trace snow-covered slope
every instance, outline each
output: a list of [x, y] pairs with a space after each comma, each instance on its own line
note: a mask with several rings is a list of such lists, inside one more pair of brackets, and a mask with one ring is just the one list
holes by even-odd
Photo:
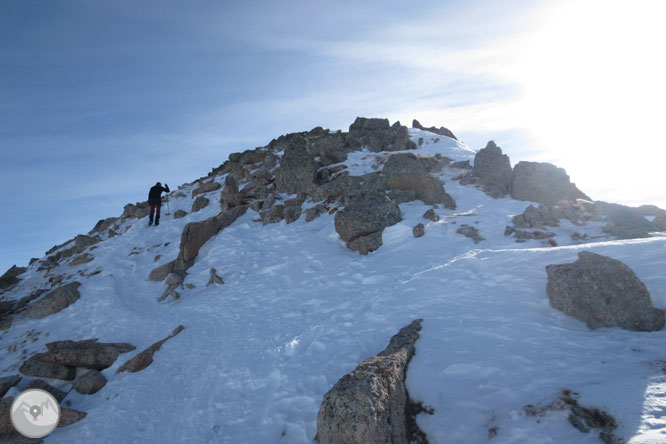
[[[211, 205], [177, 220], [165, 215], [159, 227], [147, 227], [147, 219], [127, 219], [120, 227], [121, 235], [106, 239], [91, 252], [95, 261], [74, 267], [62, 263], [53, 274], [99, 273], [80, 278], [82, 299], [61, 312], [39, 320], [18, 319], [2, 336], [0, 376], [12, 375], [27, 356], [44, 350], [44, 344], [55, 340], [97, 338], [104, 342], [128, 342], [142, 350], [182, 323], [186, 330], [163, 346], [152, 365], [141, 372], [115, 374], [125, 357], [103, 372], [109, 383], [95, 395], [68, 394], [70, 405], [89, 414], [83, 421], [55, 431], [45, 443], [311, 443], [316, 433], [316, 417], [322, 397], [340, 377], [385, 347], [392, 334], [415, 318], [424, 318], [423, 327], [408, 374], [407, 387], [412, 397], [435, 409], [433, 415], [419, 415], [418, 421], [432, 443], [599, 443], [598, 433], [583, 434], [569, 424], [564, 408], [554, 402], [565, 388], [579, 394], [579, 403], [604, 409], [619, 422], [617, 434], [632, 443], [662, 443], [666, 441], [666, 332], [638, 333], [615, 328], [594, 330], [550, 307], [546, 293], [546, 264], [573, 262], [582, 248], [610, 256], [627, 263], [647, 286], [655, 306], [666, 309], [666, 237], [657, 234], [649, 239], [617, 241], [604, 237], [599, 223], [554, 228], [559, 246], [546, 248], [539, 239], [520, 243], [504, 235], [505, 225], [530, 202], [491, 198], [478, 189], [453, 181], [462, 171], [446, 167], [440, 176], [458, 205], [456, 210], [435, 209], [441, 219], [436, 223], [421, 217], [431, 207], [418, 201], [400, 204], [403, 221], [383, 231], [383, 247], [365, 257], [348, 249], [335, 231], [332, 215], [324, 214], [313, 221], [262, 225], [251, 210], [204, 245], [188, 274], [178, 302], [157, 303], [165, 284], [146, 280], [152, 269], [177, 257], [181, 232], [187, 222], [203, 220], [218, 213], [217, 192], [210, 193]], [[412, 140], [425, 139], [417, 153], [441, 154], [455, 160], [473, 160], [475, 152], [450, 138], [410, 129]], [[16, 299], [47, 285], [47, 278], [34, 264], [22, 277], [23, 281], [2, 297]], [[384, 153], [354, 152], [345, 163], [353, 176], [370, 171]], [[192, 184], [171, 195], [170, 210], [190, 210]], [[485, 240], [477, 243], [455, 232], [463, 223], [476, 227]], [[587, 233], [596, 243], [575, 244], [569, 236], [575, 231]], [[206, 286], [212, 266], [225, 281], [223, 286]], [[414, 239], [412, 227], [424, 222], [426, 236]], [[545, 409], [537, 416], [526, 413], [526, 404]], [[25, 388], [26, 380], [8, 393], [13, 396]], [[52, 380], [53, 385], [69, 390], [69, 384]], [[224, 184], [224, 175], [214, 179]]]

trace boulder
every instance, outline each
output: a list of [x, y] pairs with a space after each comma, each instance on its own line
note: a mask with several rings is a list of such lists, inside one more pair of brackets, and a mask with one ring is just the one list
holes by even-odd
[[211, 268], [210, 271], [210, 277], [207, 286], [215, 285], [215, 284], [219, 285], [223, 285], [224, 283], [222, 277], [218, 276], [215, 268]]
[[393, 190], [413, 191], [418, 199], [427, 204], [444, 204], [445, 208], [455, 209], [456, 205], [453, 199], [444, 189], [443, 185], [440, 180], [430, 175], [426, 170], [422, 162], [412, 153], [399, 153], [389, 156], [383, 168], [383, 173], [387, 177], [388, 187]]
[[319, 444], [408, 444], [411, 439], [408, 433], [410, 417], [406, 413], [410, 401], [405, 385], [406, 374], [409, 363], [414, 353], [414, 345], [419, 336], [422, 320], [418, 319], [399, 331], [391, 340], [387, 348], [379, 354], [364, 361], [352, 372], [343, 376], [323, 398], [317, 418], [317, 435], [315, 439]]
[[433, 209], [429, 209], [423, 214], [423, 218], [436, 222], [440, 220], [440, 218]]
[[84, 253], [75, 257], [69, 262], [69, 266], [76, 266], [91, 262], [95, 259], [93, 256], [88, 253]]
[[148, 279], [151, 281], [163, 281], [169, 274], [173, 272], [175, 265], [175, 260], [174, 260], [160, 266], [152, 270], [149, 275]]
[[480, 242], [486, 239], [479, 235], [479, 230], [474, 227], [466, 224], [462, 224], [460, 228], [458, 228], [456, 232], [465, 236], [472, 239], [476, 243]]
[[[187, 216], [187, 212], [181, 209], [174, 211], [173, 217], [174, 219], [178, 219], [183, 218], [186, 216]], [[200, 197], [202, 197], [201, 195]]]
[[81, 420], [87, 416], [87, 413], [79, 411], [74, 409], [68, 408], [60, 408], [60, 419], [57, 427], [60, 428], [68, 426], [73, 424]]
[[284, 215], [285, 207], [284, 205], [274, 205], [267, 210], [260, 212], [260, 215], [262, 219], [263, 225], [274, 223], [278, 223], [284, 219]]
[[126, 353], [136, 349], [131, 344], [123, 343], [100, 343], [95, 339], [86, 339], [88, 340], [74, 341], [68, 340], [52, 342], [46, 344], [47, 352], [36, 355], [32, 358], [45, 363], [70, 367], [75, 367], [84, 368], [101, 371], [111, 366], [116, 360], [120, 354]]
[[191, 213], [196, 212], [206, 207], [210, 202], [210, 200], [203, 196], [198, 196], [195, 200], [191, 208]]
[[147, 201], [145, 202], [138, 202], [135, 204], [129, 204], [125, 205], [123, 213], [121, 216], [121, 219], [136, 218], [142, 218], [148, 216], [150, 211], [150, 207]]
[[489, 141], [485, 148], [478, 151], [475, 157], [472, 173], [479, 178], [479, 182], [490, 196], [495, 198], [507, 196], [511, 184], [512, 172], [509, 157], [501, 152], [503, 151], [493, 141]]
[[14, 264], [10, 269], [5, 272], [0, 278], [0, 290], [4, 290], [10, 287], [12, 287], [20, 282], [20, 279], [16, 276], [19, 276], [27, 271], [27, 268], [23, 267], [18, 267]]
[[555, 204], [562, 200], [573, 201], [579, 199], [592, 200], [576, 188], [575, 184], [571, 183], [568, 175], [565, 170], [549, 163], [528, 162], [522, 161], [515, 166], [513, 170], [510, 189], [511, 197], [515, 199], [542, 203], [545, 204]]
[[305, 211], [305, 216], [306, 214], [305, 220], [306, 222], [310, 222], [317, 218], [322, 214], [327, 212], [327, 209], [325, 205], [321, 204], [318, 204], [314, 207], [310, 208]]
[[595, 202], [594, 206], [598, 215], [600, 213], [605, 216], [606, 223], [602, 230], [606, 233], [614, 236], [618, 239], [644, 238], [651, 237], [649, 233], [655, 229], [654, 223], [647, 220], [637, 209], [622, 205], [603, 202]]
[[93, 394], [99, 391], [106, 385], [107, 381], [105, 377], [98, 371], [94, 370], [90, 370], [77, 377], [72, 386], [73, 389], [79, 393], [84, 394]]
[[474, 168], [470, 165], [470, 160], [465, 160], [463, 161], [459, 161], [451, 163], [448, 166], [451, 168], [470, 170]]
[[200, 248], [212, 237], [224, 228], [230, 225], [247, 211], [247, 206], [240, 206], [222, 212], [216, 216], [199, 222], [190, 222], [185, 226], [181, 235], [179, 254], [176, 260], [174, 269], [183, 274], [188, 268], [192, 266]]
[[338, 211], [335, 216], [335, 228], [341, 239], [349, 243], [360, 237], [375, 234], [371, 240], [376, 244], [378, 234], [381, 242], [381, 234], [385, 227], [393, 225], [402, 220], [399, 207], [385, 195], [379, 194], [374, 194], [352, 203], [346, 206], [342, 211]]
[[295, 139], [292, 144], [286, 147], [285, 152], [276, 171], [276, 186], [279, 192], [290, 194], [306, 193], [310, 192], [315, 185], [315, 180], [318, 166], [314, 159], [314, 156], [308, 151], [307, 140], [303, 137]]
[[283, 212], [284, 218], [287, 224], [294, 222], [299, 219], [302, 213], [302, 209], [300, 205], [286, 205]]
[[652, 223], [655, 230], [658, 231], [662, 232], [666, 232], [666, 212], [662, 213], [660, 213], [656, 215]]
[[116, 217], [112, 217], [100, 220], [99, 220], [92, 230], [88, 233], [92, 234], [96, 233], [100, 234], [104, 232], [117, 222], [120, 219]]
[[665, 320], [663, 311], [653, 307], [648, 290], [628, 266], [615, 259], [590, 252], [584, 251], [578, 254], [578, 260], [573, 263], [548, 265], [546, 271], [548, 276], [547, 293], [552, 306], [568, 315], [584, 322], [592, 329], [604, 327], [616, 327], [637, 331], [657, 331], [663, 328]]
[[444, 127], [437, 128], [433, 126], [433, 127], [426, 128], [421, 125], [418, 120], [414, 119], [412, 123], [412, 128], [419, 129], [431, 132], [440, 135], [445, 136], [457, 140], [453, 133], [448, 129]]
[[72, 366], [67, 366], [44, 362], [38, 359], [38, 355], [36, 355], [24, 362], [19, 371], [22, 375], [41, 378], [56, 379], [71, 381], [75, 379], [76, 375], [76, 368]]
[[410, 140], [408, 129], [397, 122], [394, 125], [390, 126], [388, 119], [368, 118], [357, 117], [355, 121], [350, 127], [346, 139], [347, 144], [354, 150], [358, 150], [365, 148], [373, 152], [388, 151], [399, 151], [416, 148], [416, 144]]
[[80, 298], [80, 294], [78, 290], [81, 284], [75, 281], [57, 288], [33, 303], [29, 305], [25, 311], [28, 318], [33, 319], [40, 319], [63, 310], [75, 302]]
[[191, 197], [193, 198], [198, 195], [218, 190], [222, 188], [221, 184], [214, 180], [201, 184], [199, 187], [192, 191]]
[[416, 193], [412, 190], [407, 190], [395, 189], [390, 191], [388, 195], [391, 200], [398, 204], [409, 202], [413, 201], [417, 199]]
[[425, 227], [423, 223], [418, 223], [413, 229], [413, 234], [415, 238], [418, 238], [424, 236], [425, 232]]
[[382, 236], [382, 231], [378, 231], [368, 235], [360, 236], [347, 243], [347, 247], [354, 251], [358, 251], [362, 255], [366, 255], [371, 252], [376, 250], [383, 245]]
[[119, 373], [127, 371], [132, 372], [137, 372], [146, 368], [153, 363], [153, 354], [160, 350], [163, 344], [168, 340], [179, 334], [184, 329], [183, 325], [179, 325], [169, 336], [155, 343], [126, 362], [118, 369], [116, 373]]
[[0, 398], [4, 397], [9, 390], [11, 388], [15, 386], [19, 383], [22, 378], [18, 374], [13, 376], [9, 376], [0, 378]]
[[58, 402], [62, 402], [67, 395], [67, 393], [56, 388], [50, 385], [43, 380], [37, 379], [38, 380], [33, 380], [28, 383], [28, 389], [40, 389], [48, 392], [55, 397]]
[[224, 189], [221, 193], [220, 200], [221, 209], [226, 210], [230, 208], [235, 207], [241, 204], [241, 198], [237, 181], [232, 175], [228, 175], [225, 179]]

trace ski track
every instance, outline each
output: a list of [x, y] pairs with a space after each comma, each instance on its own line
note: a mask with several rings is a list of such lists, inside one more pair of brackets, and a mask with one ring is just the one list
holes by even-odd
[[[386, 346], [391, 336], [416, 317], [425, 319], [406, 381], [411, 396], [436, 410], [433, 415], [419, 414], [418, 422], [432, 443], [488, 443], [490, 429], [496, 429], [495, 443], [599, 443], [596, 432], [584, 435], [569, 425], [565, 411], [550, 410], [540, 417], [528, 417], [522, 408], [529, 403], [546, 408], [564, 388], [580, 393], [580, 404], [605, 409], [619, 421], [618, 435], [635, 444], [666, 441], [666, 354], [663, 348], [665, 332], [639, 333], [615, 329], [592, 330], [550, 307], [546, 293], [546, 264], [574, 261], [583, 248], [627, 262], [649, 289], [655, 306], [666, 309], [665, 237], [566, 246], [574, 230], [601, 237], [601, 223], [589, 223], [585, 228], [565, 224], [553, 229], [563, 246], [546, 248], [539, 240], [517, 244], [503, 233], [512, 216], [523, 211], [530, 203], [488, 198], [484, 193], [450, 180], [463, 171], [448, 168], [440, 176], [458, 204], [458, 210], [436, 210], [442, 220], [432, 223], [421, 216], [430, 207], [417, 201], [400, 205], [404, 220], [384, 231], [382, 248], [366, 257], [347, 249], [334, 230], [333, 215], [323, 215], [314, 221], [261, 225], [251, 210], [203, 246], [186, 280], [196, 288], [183, 290], [180, 302], [156, 303], [165, 285], [146, 280], [150, 270], [176, 258], [181, 231], [187, 222], [207, 219], [217, 213], [216, 192], [207, 208], [177, 221], [165, 215], [161, 226], [148, 228], [145, 219], [123, 223], [124, 234], [97, 245], [94, 262], [76, 267], [61, 266], [67, 272], [103, 270], [82, 282], [82, 298], [72, 306], [43, 320], [19, 321], [2, 337], [1, 375], [15, 373], [21, 348], [27, 355], [43, 350], [47, 341], [96, 337], [105, 342], [129, 342], [138, 347], [102, 373], [110, 380], [101, 392], [88, 396], [70, 392], [71, 407], [88, 412], [84, 421], [52, 433], [45, 443], [95, 442], [100, 443], [311, 443], [316, 433], [316, 417], [322, 397], [340, 377]], [[426, 139], [418, 153], [442, 153], [457, 160], [473, 159], [474, 151], [443, 136], [411, 129], [413, 140]], [[164, 344], [150, 367], [138, 373], [114, 373], [128, 358], [164, 337], [182, 323], [186, 330]], [[347, 163], [356, 175], [368, 172], [384, 153], [354, 152]], [[13, 292], [18, 295], [45, 285], [46, 279], [32, 268]], [[486, 240], [478, 244], [455, 232], [463, 224], [475, 225]], [[170, 198], [171, 211], [191, 209], [190, 186], [186, 198]], [[211, 266], [225, 279], [222, 286], [206, 287]], [[426, 236], [415, 240], [410, 229], [421, 221], [426, 227]], [[34, 342], [25, 339], [28, 329], [43, 333]], [[17, 352], [9, 352], [4, 345], [24, 342]]]

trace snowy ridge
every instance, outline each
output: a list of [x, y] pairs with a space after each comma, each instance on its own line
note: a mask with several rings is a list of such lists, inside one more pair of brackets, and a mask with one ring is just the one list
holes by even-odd
[[[579, 402], [608, 411], [620, 424], [616, 434], [631, 443], [662, 443], [666, 441], [666, 332], [638, 333], [615, 328], [594, 330], [550, 307], [546, 293], [546, 264], [572, 262], [582, 248], [619, 259], [631, 267], [648, 288], [656, 308], [666, 308], [666, 235], [616, 242], [603, 233], [597, 221], [582, 227], [565, 222], [552, 229], [560, 246], [546, 248], [540, 239], [519, 243], [504, 234], [505, 226], [531, 203], [508, 198], [492, 199], [480, 190], [453, 180], [462, 170], [447, 167], [438, 175], [457, 204], [457, 210], [435, 209], [441, 220], [434, 222], [421, 217], [431, 206], [416, 201], [400, 204], [403, 220], [383, 231], [383, 247], [365, 257], [348, 249], [336, 233], [331, 213], [311, 221], [262, 225], [251, 210], [204, 245], [189, 271], [180, 301], [158, 304], [165, 284], [146, 280], [151, 269], [177, 258], [181, 231], [188, 222], [204, 220], [219, 213], [218, 191], [205, 194], [212, 202], [199, 212], [191, 213], [193, 183], [171, 193], [169, 200], [171, 214], [180, 208], [190, 214], [180, 220], [164, 215], [159, 227], [147, 227], [147, 218], [124, 220], [116, 237], [107, 237], [90, 252], [96, 259], [80, 266], [59, 265], [53, 274], [68, 274], [81, 281], [81, 299], [63, 311], [40, 320], [19, 319], [1, 336], [0, 377], [15, 373], [22, 360], [54, 340], [97, 338], [104, 342], [129, 342], [142, 350], [182, 323], [186, 330], [162, 347], [151, 366], [139, 373], [114, 374], [129, 355], [102, 372], [109, 383], [94, 396], [71, 392], [67, 397], [73, 407], [89, 414], [84, 420], [47, 436], [45, 443], [95, 442], [100, 443], [311, 443], [316, 433], [316, 416], [323, 396], [339, 378], [385, 347], [391, 335], [417, 317], [425, 320], [407, 378], [409, 395], [434, 409], [434, 415], [420, 415], [417, 421], [432, 443], [486, 443], [493, 428], [493, 443], [577, 443], [600, 442], [596, 433], [583, 434], [570, 425], [564, 410], [550, 407], [540, 416], [527, 415], [524, 406], [549, 407], [564, 388], [579, 393]], [[416, 154], [440, 154], [456, 161], [474, 160], [475, 151], [452, 139], [419, 130], [409, 130], [413, 142], [423, 141]], [[48, 277], [33, 264], [22, 277], [22, 281], [2, 297], [18, 299], [48, 285]], [[345, 163], [353, 176], [368, 173], [387, 153], [353, 152]], [[476, 227], [485, 240], [477, 244], [455, 232], [463, 223]], [[223, 286], [206, 286], [212, 266], [225, 281]], [[570, 238], [576, 230], [600, 242], [578, 244]], [[418, 223], [425, 224], [426, 236], [415, 239], [411, 230]], [[27, 382], [26, 378], [7, 394], [14, 397]], [[69, 390], [66, 382], [49, 380], [54, 386]], [[213, 178], [223, 185], [225, 175]]]

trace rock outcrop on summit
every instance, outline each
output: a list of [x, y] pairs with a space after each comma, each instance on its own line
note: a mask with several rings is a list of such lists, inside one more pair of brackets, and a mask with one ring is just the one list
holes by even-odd
[[512, 177], [512, 170], [508, 156], [502, 153], [501, 148], [496, 145], [494, 141], [489, 141], [485, 148], [478, 151], [475, 157], [472, 174], [478, 178], [480, 183], [489, 195], [496, 198], [505, 196], [509, 193]]
[[412, 123], [412, 128], [419, 129], [431, 132], [440, 135], [445, 136], [457, 140], [454, 134], [448, 129], [444, 127], [437, 128], [433, 126], [428, 128], [423, 127], [418, 120], [414, 119]]
[[530, 162], [522, 161], [515, 165], [512, 175], [510, 190], [511, 197], [515, 199], [542, 203], [545, 204], [555, 204], [562, 200], [574, 201], [578, 199], [592, 200], [577, 188], [571, 181], [565, 170], [549, 163]]
[[640, 331], [654, 331], [663, 329], [665, 321], [664, 311], [653, 307], [648, 290], [628, 266], [618, 260], [583, 250], [576, 262], [567, 264], [548, 265], [546, 269], [548, 276], [547, 293], [553, 307], [586, 323], [592, 329], [604, 327], [620, 327], [624, 329]]

